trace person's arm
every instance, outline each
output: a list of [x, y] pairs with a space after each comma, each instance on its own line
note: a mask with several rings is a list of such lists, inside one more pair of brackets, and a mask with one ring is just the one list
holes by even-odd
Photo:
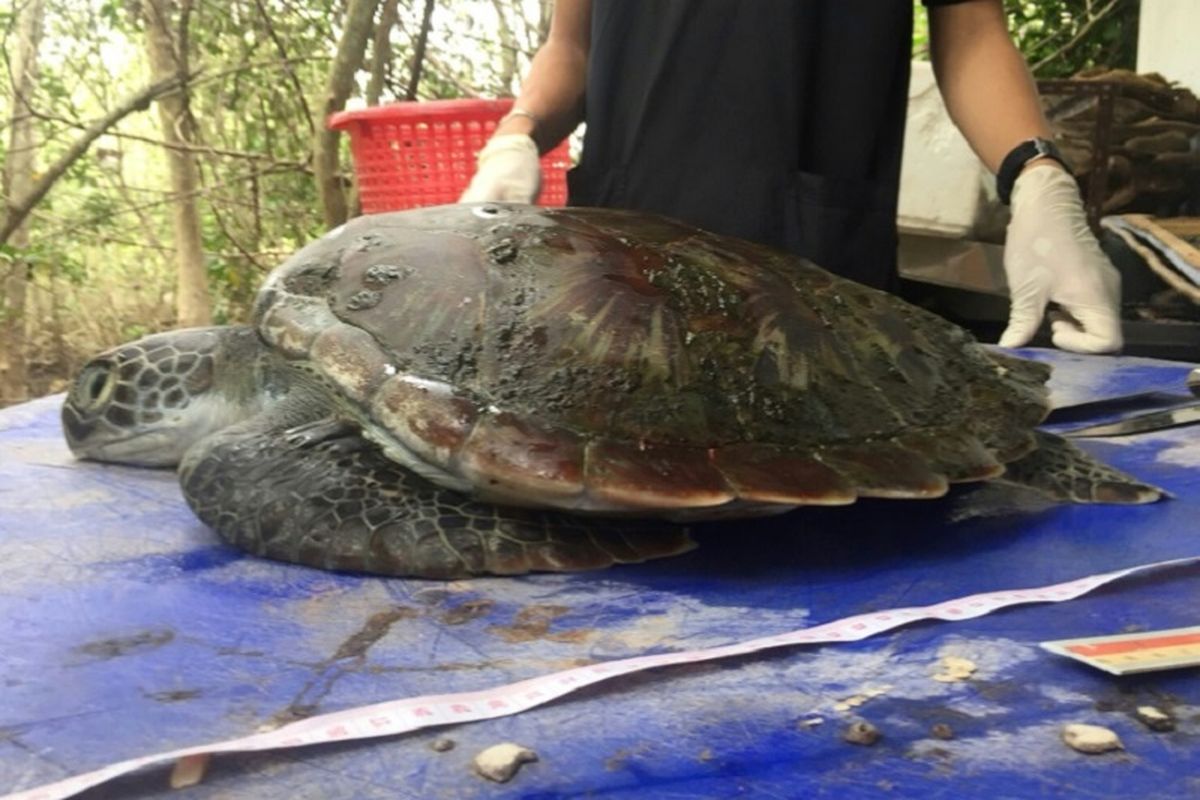
[[1010, 37], [1001, 0], [969, 0], [959, 3], [929, 8], [930, 52], [933, 69], [949, 114], [979, 157], [992, 172], [997, 171], [1003, 158], [1020, 143], [1035, 137], [1050, 138], [1051, 132], [1042, 112], [1036, 87], [1023, 58]]
[[[1048, 302], [1057, 302], [1072, 318], [1053, 322], [1053, 342], [1060, 347], [1081, 352], [1108, 352], [1120, 349], [1120, 278], [1089, 229], [1075, 180], [1054, 161], [1043, 157], [1029, 162], [1017, 178], [1012, 192], [1012, 217], [1006, 241], [1005, 264], [1012, 302], [1009, 324], [999, 343], [1005, 346], [1021, 346], [1031, 340], [1040, 324]], [[1015, 147], [1033, 138], [1051, 138], [1052, 132], [1043, 114], [1035, 85], [1023, 58], [1010, 38], [1001, 0], [970, 0], [929, 8], [931, 57], [937, 80], [949, 114], [982, 161], [995, 173], [1004, 159]]]
[[522, 84], [514, 106], [534, 115], [537, 121], [521, 115], [510, 116], [497, 128], [496, 135], [519, 133], [531, 136], [538, 144], [540, 152], [547, 152], [568, 136], [582, 120], [590, 35], [591, 0], [557, 0], [554, 5], [550, 29], [546, 41], [533, 58], [530, 69]]
[[504, 118], [479, 156], [478, 170], [460, 201], [497, 201], [532, 202], [537, 196], [540, 186], [539, 154], [549, 151], [570, 134], [582, 119], [590, 39], [591, 0], [556, 0], [550, 30], [546, 41], [535, 55], [514, 105], [514, 111]]

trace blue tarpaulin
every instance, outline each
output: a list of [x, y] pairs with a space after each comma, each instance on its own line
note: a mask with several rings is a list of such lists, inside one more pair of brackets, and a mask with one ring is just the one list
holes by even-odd
[[[138, 755], [247, 735], [263, 726], [389, 699], [490, 687], [595, 661], [716, 645], [801, 628], [867, 611], [932, 603], [978, 592], [1036, 586], [1134, 565], [1200, 554], [1200, 426], [1084, 444], [1098, 456], [1174, 493], [1174, 499], [1139, 507], [1047, 505], [993, 486], [958, 487], [938, 501], [864, 501], [847, 508], [804, 509], [774, 518], [702, 526], [699, 549], [682, 557], [591, 573], [439, 582], [329, 573], [257, 559], [225, 546], [187, 511], [172, 473], [74, 461], [58, 434], [56, 397], [0, 411], [0, 790], [27, 788]], [[1041, 650], [1043, 640], [1200, 625], [1200, 571], [1189, 567], [1128, 579], [1071, 602], [1014, 607], [972, 621], [919, 623], [859, 643], [789, 648], [751, 657], [659, 669], [609, 681], [515, 716], [358, 743], [216, 757], [202, 783], [172, 798], [462, 798], [967, 797], [1200, 797], [1200, 686], [1195, 668], [1117, 678]], [[1154, 388], [1181, 394], [1188, 364], [1034, 351], [1029, 354], [1055, 363], [1055, 402], [1073, 403]], [[488, 783], [469, 769], [474, 754], [502, 740], [520, 743], [540, 755], [506, 785]], [[1060, 728], [1071, 721], [1105, 725], [1122, 736], [1124, 751], [1088, 757], [1061, 744]], [[167, 768], [150, 768], [92, 790], [85, 796], [131, 798], [167, 795]], [[1153, 732], [1133, 718], [1141, 705], [1157, 706], [1178, 720], [1174, 732]], [[842, 733], [855, 720], [869, 720], [883, 735], [873, 747], [847, 743]], [[970, 660], [976, 669], [961, 681], [934, 680], [948, 655]], [[448, 736], [457, 746], [444, 753], [429, 745]], [[934, 735], [940, 722], [953, 738]]]

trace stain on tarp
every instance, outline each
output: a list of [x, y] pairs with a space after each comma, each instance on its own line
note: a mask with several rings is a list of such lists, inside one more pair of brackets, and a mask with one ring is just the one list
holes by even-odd
[[368, 650], [389, 633], [393, 624], [399, 621], [417, 618], [421, 614], [416, 610], [406, 606], [393, 606], [370, 616], [359, 629], [346, 638], [337, 648], [333, 655], [316, 665], [316, 673], [295, 696], [288, 706], [270, 717], [262, 729], [274, 729], [295, 721], [313, 716], [319, 712], [320, 703], [332, 690], [339, 679], [348, 674], [363, 668]]
[[361, 670], [367, 674], [394, 674], [413, 673], [479, 671], [511, 668], [519, 662], [512, 659], [497, 659], [473, 662], [440, 662], [435, 664], [414, 666], [396, 666], [368, 665]]
[[622, 747], [617, 750], [604, 761], [604, 768], [608, 771], [615, 771], [628, 768], [629, 762], [643, 757], [653, 749], [654, 745], [647, 742], [639, 742], [636, 746]]
[[447, 625], [460, 625], [475, 619], [485, 616], [491, 612], [494, 606], [494, 601], [482, 599], [467, 601], [451, 608], [439, 616], [439, 621]]
[[259, 658], [267, 655], [263, 650], [243, 649], [236, 647], [218, 647], [215, 651], [217, 655], [224, 656], [235, 656], [251, 658]]
[[186, 701], [201, 696], [202, 691], [198, 689], [184, 689], [180, 690], [173, 690], [154, 692], [145, 692], [144, 695], [160, 703], [172, 703]]
[[370, 648], [387, 634], [394, 623], [401, 620], [414, 618], [419, 615], [415, 610], [404, 606], [397, 606], [372, 615], [361, 628], [342, 643], [329, 661], [338, 661], [351, 658], [362, 658]]
[[167, 629], [151, 629], [129, 636], [108, 638], [87, 643], [75, 648], [74, 652], [97, 659], [105, 660], [155, 650], [173, 641], [175, 637], [174, 631]]
[[572, 629], [550, 632], [551, 623], [568, 613], [571, 609], [565, 606], [549, 605], [530, 605], [518, 611], [513, 622], [507, 625], [493, 625], [486, 628], [487, 632], [510, 643], [522, 643], [540, 640], [575, 643], [583, 642], [594, 635], [594, 631], [587, 629]]

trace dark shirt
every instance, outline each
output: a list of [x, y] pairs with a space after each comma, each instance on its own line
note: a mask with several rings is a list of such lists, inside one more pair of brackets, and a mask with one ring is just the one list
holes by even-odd
[[[586, 92], [586, 130], [581, 164], [570, 174], [570, 203], [641, 209], [665, 214], [719, 233], [738, 236], [791, 250], [834, 272], [874, 286], [892, 288], [896, 272], [896, 209], [911, 53], [912, 0], [593, 0], [590, 58]], [[930, 6], [961, 0], [927, 0]]]

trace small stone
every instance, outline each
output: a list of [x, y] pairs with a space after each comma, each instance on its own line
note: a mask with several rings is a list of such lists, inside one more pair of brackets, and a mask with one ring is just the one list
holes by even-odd
[[937, 723], [932, 726], [931, 731], [931, 735], [935, 738], [943, 740], [949, 740], [954, 738], [955, 734], [951, 726], [945, 723]]
[[446, 752], [452, 750], [456, 746], [456, 742], [454, 740], [447, 737], [440, 737], [430, 743], [430, 748], [436, 752]]
[[833, 710], [840, 713], [848, 711], [865, 703], [867, 698], [861, 695], [856, 695], [844, 699], [834, 704]]
[[509, 742], [495, 745], [484, 750], [475, 756], [473, 763], [476, 772], [485, 778], [497, 782], [507, 782], [515, 776], [522, 764], [539, 760], [536, 752], [513, 743]]
[[1159, 732], [1169, 732], [1175, 730], [1176, 722], [1172, 716], [1158, 708], [1153, 706], [1138, 706], [1135, 713], [1136, 718], [1152, 731]]
[[856, 721], [849, 726], [843, 736], [844, 740], [851, 743], [867, 746], [871, 746], [877, 743], [881, 737], [880, 731], [871, 723], [864, 721]]
[[940, 666], [941, 671], [933, 676], [933, 680], [948, 683], [964, 681], [972, 677], [977, 669], [977, 665], [972, 660], [954, 656], [946, 656], [941, 659]]
[[171, 789], [187, 788], [198, 784], [202, 781], [211, 758], [211, 753], [202, 753], [182, 757], [177, 760], [169, 778], [169, 785]]
[[883, 695], [893, 688], [890, 684], [883, 686], [868, 688], [857, 694], [845, 698], [834, 704], [833, 709], [838, 712], [843, 712], [851, 710], [864, 704], [870, 700]]
[[1065, 725], [1062, 730], [1062, 739], [1068, 746], [1077, 751], [1088, 754], [1099, 754], [1124, 748], [1121, 741], [1115, 732], [1107, 728], [1095, 725], [1074, 723]]

